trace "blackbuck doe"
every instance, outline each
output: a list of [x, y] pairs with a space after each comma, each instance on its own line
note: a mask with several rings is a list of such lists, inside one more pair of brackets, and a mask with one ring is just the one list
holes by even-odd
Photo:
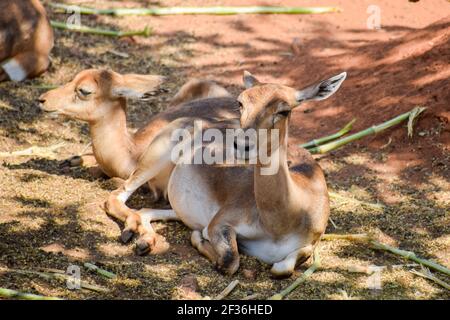
[[[101, 170], [110, 177], [117, 177], [126, 180], [137, 167], [143, 153], [159, 132], [175, 119], [187, 116], [213, 121], [218, 121], [234, 118], [238, 126], [239, 108], [237, 101], [222, 87], [211, 81], [193, 79], [183, 85], [173, 99], [168, 109], [150, 118], [148, 123], [136, 132], [132, 133], [127, 129], [127, 99], [146, 100], [156, 93], [163, 81], [163, 77], [155, 75], [120, 74], [109, 70], [90, 69], [83, 71], [76, 75], [74, 79], [65, 85], [47, 92], [38, 98], [42, 110], [48, 113], [61, 115], [87, 122], [89, 126], [94, 156]], [[149, 181], [149, 186], [156, 198], [167, 194], [167, 184], [173, 165], [163, 169]]]
[[25, 79], [37, 76], [47, 70], [50, 64], [49, 54], [54, 45], [53, 30], [47, 17], [46, 12], [39, 0], [0, 0], [0, 82], [6, 80], [21, 81]]
[[[105, 206], [109, 214], [122, 219], [127, 216], [124, 234], [137, 232], [141, 235], [136, 244], [138, 253], [145, 253], [153, 248], [157, 236], [150, 223], [157, 220], [180, 220], [192, 230], [191, 243], [224, 273], [232, 274], [237, 271], [239, 264], [239, 250], [272, 265], [271, 273], [278, 276], [291, 275], [296, 264], [306, 261], [324, 233], [329, 215], [329, 202], [326, 183], [323, 172], [307, 150], [301, 149], [296, 163], [289, 166], [287, 160], [288, 127], [291, 111], [305, 101], [326, 99], [337, 91], [346, 76], [345, 72], [300, 90], [281, 85], [260, 83], [249, 73], [244, 73], [244, 82], [247, 88], [237, 99], [240, 106], [240, 124], [243, 129], [267, 130], [267, 136], [278, 133], [278, 140], [258, 139], [255, 146], [236, 138], [233, 145], [236, 150], [245, 150], [242, 154], [247, 160], [251, 150], [264, 148], [267, 152], [269, 161], [262, 162], [258, 156], [256, 163], [236, 166], [199, 164], [189, 164], [179, 160], [173, 168], [173, 158], [170, 154], [179, 143], [172, 138], [174, 130], [184, 128], [192, 131], [193, 117], [178, 118], [161, 130], [142, 155], [137, 167], [121, 188], [112, 192]], [[167, 191], [172, 210], [142, 209], [137, 211], [126, 207], [125, 202], [138, 187], [160, 174], [161, 168], [171, 167]], [[275, 165], [278, 169], [268, 174], [265, 170]]]

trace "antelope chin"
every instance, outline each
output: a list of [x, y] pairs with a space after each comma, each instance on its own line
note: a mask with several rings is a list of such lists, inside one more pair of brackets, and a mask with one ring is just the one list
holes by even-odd
[[59, 117], [60, 115], [59, 111], [55, 110], [51, 111], [48, 111], [44, 109], [43, 110], [41, 106], [41, 110], [50, 118], [54, 119]]
[[256, 145], [252, 144], [253, 145], [245, 144], [244, 146], [240, 146], [235, 140], [234, 144], [234, 148], [236, 157], [237, 160], [248, 162], [256, 156], [256, 154], [252, 155], [256, 150]]

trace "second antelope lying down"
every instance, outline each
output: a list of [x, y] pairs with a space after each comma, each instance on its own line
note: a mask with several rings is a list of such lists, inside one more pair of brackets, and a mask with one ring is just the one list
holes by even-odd
[[[304, 101], [326, 99], [339, 89], [347, 74], [343, 73], [301, 90], [274, 84], [261, 84], [248, 73], [243, 77], [247, 88], [238, 98], [241, 107], [240, 122], [242, 129], [266, 129], [270, 137], [273, 131], [279, 132], [278, 141], [258, 139], [257, 148], [267, 148], [269, 162], [261, 162], [259, 156], [255, 165], [237, 166], [217, 166], [202, 164], [197, 165], [177, 163], [169, 178], [168, 197], [173, 210], [142, 209], [138, 211], [127, 208], [124, 203], [136, 189], [157, 174], [159, 169], [167, 165], [171, 160], [167, 151], [173, 149], [175, 142], [169, 138], [175, 128], [188, 128], [192, 125], [189, 118], [176, 119], [158, 135], [145, 151], [137, 168], [121, 188], [112, 193], [105, 208], [111, 213], [127, 215], [126, 228], [142, 234], [136, 245], [144, 252], [154, 244], [156, 235], [149, 222], [157, 220], [180, 220], [192, 230], [191, 243], [224, 273], [233, 274], [239, 267], [239, 250], [272, 265], [271, 272], [278, 276], [291, 275], [297, 263], [302, 263], [310, 256], [325, 230], [329, 215], [329, 203], [325, 179], [322, 171], [307, 150], [301, 148], [298, 162], [289, 167], [287, 160], [288, 125], [291, 111]], [[279, 167], [273, 174], [263, 174], [264, 170], [275, 164]], [[236, 140], [233, 147], [239, 150], [243, 146], [241, 140]], [[255, 145], [244, 145], [248, 152]]]
[[[239, 109], [236, 100], [222, 87], [211, 81], [193, 79], [182, 86], [171, 102], [170, 108], [150, 118], [147, 124], [134, 133], [128, 132], [126, 117], [127, 99], [146, 100], [159, 88], [163, 80], [161, 76], [154, 75], [120, 74], [109, 70], [89, 69], [80, 72], [74, 79], [65, 85], [47, 92], [39, 97], [40, 106], [44, 112], [62, 115], [88, 122], [90, 131], [94, 156], [101, 170], [110, 177], [115, 177], [127, 179], [137, 167], [141, 157], [147, 147], [164, 127], [177, 118], [188, 116], [211, 121], [221, 121], [225, 119], [239, 119]], [[168, 179], [172, 165], [160, 170], [159, 174], [148, 180], [150, 188], [153, 192], [155, 199], [166, 194]]]

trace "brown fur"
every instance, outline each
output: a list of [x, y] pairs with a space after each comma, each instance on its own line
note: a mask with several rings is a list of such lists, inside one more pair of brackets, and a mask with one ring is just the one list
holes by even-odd
[[222, 87], [213, 82], [214, 81], [196, 79], [192, 79], [181, 88], [178, 92], [172, 99], [169, 106], [176, 106], [188, 101], [196, 100], [197, 99], [226, 97], [231, 98], [230, 93]]
[[[234, 167], [205, 165], [191, 165], [177, 164], [172, 170], [168, 186], [169, 198], [176, 215], [185, 223], [194, 230], [191, 239], [193, 245], [217, 265], [219, 270], [232, 275], [239, 266], [238, 244], [240, 240], [244, 250], [274, 262], [272, 272], [276, 275], [288, 275], [292, 272], [296, 262], [304, 262], [312, 253], [327, 225], [329, 209], [327, 188], [323, 172], [306, 150], [301, 151], [300, 162], [289, 168], [287, 158], [287, 149], [289, 112], [299, 104], [298, 100], [321, 100], [335, 92], [345, 78], [345, 73], [299, 91], [285, 86], [252, 82], [256, 86], [245, 91], [238, 98], [241, 113], [240, 122], [242, 128], [266, 129], [270, 131], [276, 129], [280, 131], [278, 146], [270, 146], [269, 153], [271, 161], [278, 161], [280, 165], [276, 173], [264, 176], [263, 171], [269, 164], [258, 161], [256, 165]], [[175, 120], [167, 128], [158, 134], [162, 144], [152, 143], [143, 155], [136, 171], [128, 178], [123, 187], [110, 197], [107, 203], [113, 203], [120, 194], [127, 197], [143, 183], [156, 174], [153, 168], [168, 165], [175, 166], [165, 156], [165, 144], [170, 149], [169, 135], [174, 128], [188, 128], [193, 118]], [[264, 251], [267, 246], [276, 253], [281, 250], [285, 256], [276, 258], [267, 257]], [[206, 226], [203, 219], [209, 219]], [[173, 218], [173, 213], [165, 213]], [[138, 211], [136, 219], [140, 219]], [[253, 250], [248, 248], [255, 245]]]
[[[64, 86], [47, 92], [39, 98], [44, 111], [53, 112], [88, 122], [90, 126], [90, 132], [93, 144], [94, 155], [101, 169], [110, 177], [119, 177], [125, 179], [135, 170], [139, 157], [162, 128], [175, 119], [185, 116], [189, 116], [204, 119], [212, 118], [218, 120], [238, 117], [238, 104], [233, 98], [214, 98], [206, 99], [201, 102], [189, 100], [202, 98], [191, 93], [191, 91], [197, 92], [197, 85], [207, 86], [200, 81], [183, 86], [177, 96], [180, 105], [171, 108], [152, 117], [146, 125], [133, 134], [129, 132], [126, 126], [126, 97], [117, 96], [113, 91], [122, 88], [127, 88], [143, 95], [153, 93], [160, 85], [163, 79], [158, 76], [123, 75], [110, 71], [92, 69], [81, 72], [70, 82]], [[75, 95], [78, 88], [87, 89], [93, 92], [89, 100], [83, 101]]]
[[[226, 90], [210, 81], [195, 80], [189, 82], [183, 86], [175, 97], [178, 105], [158, 114], [150, 119], [146, 126], [131, 134], [126, 125], [126, 98], [145, 99], [159, 87], [163, 79], [159, 76], [149, 76], [131, 74], [123, 75], [110, 71], [91, 69], [80, 72], [72, 81], [61, 87], [47, 92], [39, 98], [42, 110], [51, 113], [56, 113], [89, 123], [94, 155], [101, 170], [109, 176], [127, 179], [132, 172], [139, 172], [138, 163], [145, 162], [150, 165], [152, 161], [143, 156], [149, 145], [158, 143], [155, 139], [162, 130], [166, 130], [173, 121], [187, 116], [207, 122], [212, 121], [220, 126], [220, 122], [227, 119], [235, 119], [236, 124], [239, 116], [239, 108], [236, 100], [225, 95]], [[106, 204], [106, 210], [114, 217], [126, 223], [125, 234], [130, 229], [136, 230], [139, 218], [120, 201], [116, 197], [119, 192], [111, 193], [110, 200]], [[158, 170], [158, 174], [147, 181], [156, 198], [167, 193], [167, 185], [173, 165], [169, 164]], [[218, 98], [211, 97], [214, 92], [218, 94]], [[200, 100], [204, 93], [208, 98]], [[89, 92], [88, 96], [84, 97], [83, 92]], [[129, 240], [129, 235], [123, 237]], [[147, 242], [152, 243], [151, 239]]]
[[[3, 64], [10, 59], [15, 59], [25, 71], [27, 77], [34, 77], [44, 72], [50, 66], [49, 54], [54, 45], [53, 36], [53, 30], [46, 15], [45, 9], [38, 0], [2, 0], [0, 3], [0, 64]], [[0, 81], [9, 79], [8, 75], [0, 68]]]

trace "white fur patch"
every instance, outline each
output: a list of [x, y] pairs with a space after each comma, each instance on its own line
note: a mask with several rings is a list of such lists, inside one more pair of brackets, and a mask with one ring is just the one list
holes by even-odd
[[209, 241], [210, 241], [208, 231], [208, 227], [207, 225], [204, 229], [203, 227], [202, 234], [203, 238]]
[[[255, 236], [257, 231], [250, 228], [244, 228], [240, 226], [235, 229], [238, 235], [238, 241], [242, 252], [255, 257], [264, 262], [270, 264], [272, 264], [283, 261], [290, 254], [302, 246], [302, 242], [298, 235], [294, 234], [285, 236], [277, 241], [271, 239], [267, 237], [263, 237], [256, 239], [251, 236]], [[242, 231], [250, 232], [247, 234], [242, 234]], [[251, 237], [246, 238], [246, 235]]]
[[284, 260], [274, 263], [271, 269], [271, 272], [278, 275], [291, 273], [294, 269], [296, 264], [298, 253], [298, 249], [287, 256]]
[[120, 193], [117, 197], [117, 199], [123, 203], [125, 203], [131, 195], [132, 195], [133, 191], [124, 191]]
[[209, 225], [210, 222], [220, 208], [214, 197], [211, 193], [208, 186], [195, 168], [195, 165], [177, 165], [172, 173], [168, 187], [170, 203], [180, 219], [190, 228], [194, 230], [202, 230]]
[[153, 230], [152, 225], [151, 227], [152, 218], [153, 218], [151, 214], [149, 215], [144, 215], [142, 214], [140, 215], [141, 219], [141, 223], [144, 229], [148, 231], [149, 230]]
[[16, 59], [11, 59], [5, 63], [1, 66], [8, 76], [12, 81], [18, 81], [18, 82], [23, 80], [27, 78], [27, 74], [23, 67], [20, 65]]

